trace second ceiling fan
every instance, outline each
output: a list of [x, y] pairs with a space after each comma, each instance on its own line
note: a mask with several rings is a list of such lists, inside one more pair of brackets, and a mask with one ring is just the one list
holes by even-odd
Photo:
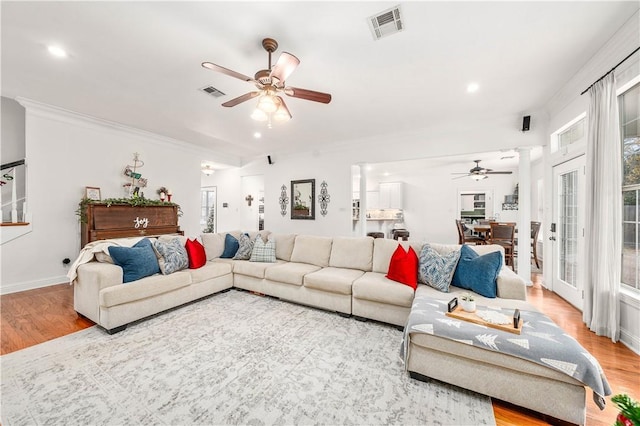
[[475, 167], [471, 168], [468, 173], [451, 173], [457, 175], [463, 175], [452, 179], [457, 179], [469, 176], [470, 177], [475, 180], [480, 180], [485, 179], [491, 174], [495, 175], [500, 174], [512, 174], [512, 171], [495, 171], [491, 169], [480, 167], [479, 164], [481, 160], [472, 160], [476, 163]]
[[258, 90], [250, 92], [230, 100], [221, 105], [225, 107], [231, 107], [260, 96], [258, 104], [251, 117], [259, 121], [270, 121], [272, 113], [275, 120], [286, 121], [292, 117], [281, 94], [296, 98], [328, 104], [331, 100], [331, 94], [288, 86], [286, 86], [285, 81], [300, 63], [299, 59], [290, 53], [283, 52], [272, 68], [271, 55], [278, 47], [278, 43], [273, 38], [264, 38], [261, 45], [268, 53], [268, 68], [257, 71], [253, 78], [210, 62], [203, 62], [202, 66], [208, 69], [222, 73], [241, 80], [253, 83]]

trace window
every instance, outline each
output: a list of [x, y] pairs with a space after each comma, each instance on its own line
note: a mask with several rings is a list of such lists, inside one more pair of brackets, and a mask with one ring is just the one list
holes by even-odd
[[585, 119], [583, 118], [562, 132], [558, 136], [558, 149], [561, 149], [581, 140], [584, 136], [584, 131]]
[[571, 149], [581, 143], [586, 143], [585, 135], [585, 122], [586, 112], [577, 117], [562, 128], [552, 134], [551, 145], [551, 152], [554, 153], [559, 151], [564, 152]]
[[216, 204], [216, 187], [207, 187], [201, 189], [201, 210], [200, 225], [203, 232], [207, 232], [216, 233], [216, 214], [215, 210]]
[[640, 205], [638, 201], [640, 197], [640, 84], [637, 84], [619, 96], [619, 106], [622, 144], [623, 180], [622, 187], [623, 209], [623, 237], [621, 283], [640, 290], [640, 243], [639, 239], [640, 225]]

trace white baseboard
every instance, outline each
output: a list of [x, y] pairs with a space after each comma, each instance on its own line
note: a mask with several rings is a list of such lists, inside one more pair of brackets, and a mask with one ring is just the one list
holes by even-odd
[[2, 285], [0, 288], [0, 295], [8, 294], [13, 293], [40, 288], [63, 283], [68, 283], [69, 281], [68, 277], [64, 276], [59, 276], [40, 280], [23, 282], [6, 285]]
[[631, 350], [638, 355], [640, 355], [640, 338], [631, 334], [627, 331], [625, 329], [621, 329], [620, 334], [620, 341]]

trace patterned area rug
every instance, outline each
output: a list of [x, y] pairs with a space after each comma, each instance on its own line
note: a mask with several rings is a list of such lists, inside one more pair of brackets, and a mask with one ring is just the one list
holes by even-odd
[[70, 425], [119, 424], [246, 424], [257, 425], [280, 424], [495, 424], [491, 403], [488, 397], [438, 382], [421, 382], [411, 379], [404, 371], [399, 356], [402, 333], [393, 327], [372, 322], [363, 323], [331, 313], [233, 290], [129, 326], [124, 332], [111, 336], [95, 327], [1, 357], [1, 421], [3, 426], [43, 424]]

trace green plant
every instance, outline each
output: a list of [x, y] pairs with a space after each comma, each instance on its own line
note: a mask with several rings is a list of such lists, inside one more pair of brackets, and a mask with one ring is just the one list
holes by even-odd
[[465, 293], [461, 296], [461, 300], [465, 301], [472, 302], [475, 300], [474, 296], [470, 293]]
[[619, 394], [612, 397], [611, 401], [621, 410], [616, 419], [615, 426], [640, 426], [640, 404], [636, 401], [632, 400], [627, 394]]
[[296, 202], [294, 206], [294, 210], [306, 210], [307, 208], [306, 206], [298, 202]]
[[168, 205], [173, 206], [177, 206], [178, 210], [178, 216], [181, 217], [183, 213], [179, 205], [172, 202], [163, 202], [160, 200], [152, 200], [140, 197], [136, 198], [108, 198], [100, 201], [96, 200], [92, 200], [85, 197], [80, 200], [78, 208], [74, 211], [81, 223], [87, 223], [87, 217], [86, 213], [88, 204], [104, 204], [108, 207], [115, 205], [128, 205], [137, 207], [154, 206], [164, 206]]

